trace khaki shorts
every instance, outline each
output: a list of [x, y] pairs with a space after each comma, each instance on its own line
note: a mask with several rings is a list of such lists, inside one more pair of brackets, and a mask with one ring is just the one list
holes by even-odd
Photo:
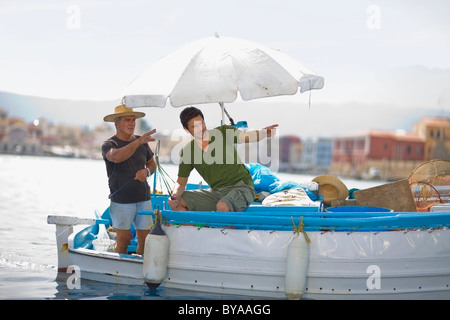
[[219, 201], [227, 204], [231, 211], [239, 212], [244, 210], [255, 200], [256, 194], [253, 187], [246, 184], [240, 180], [236, 185], [228, 187], [224, 187], [217, 190], [210, 189], [185, 191], [181, 197], [185, 202], [189, 211], [216, 211], [216, 205]]

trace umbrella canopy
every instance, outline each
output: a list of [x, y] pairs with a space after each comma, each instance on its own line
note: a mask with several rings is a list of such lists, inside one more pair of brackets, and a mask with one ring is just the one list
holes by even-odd
[[126, 87], [123, 99], [123, 103], [128, 107], [165, 107], [168, 97], [172, 106], [177, 107], [194, 104], [210, 103], [217, 102], [222, 104], [236, 101], [238, 91], [242, 99], [247, 100], [282, 95], [292, 95], [296, 93], [314, 89], [321, 89], [325, 83], [323, 78], [282, 52], [250, 41], [234, 38], [214, 36], [202, 39], [188, 44], [161, 58], [152, 65], [141, 75]]

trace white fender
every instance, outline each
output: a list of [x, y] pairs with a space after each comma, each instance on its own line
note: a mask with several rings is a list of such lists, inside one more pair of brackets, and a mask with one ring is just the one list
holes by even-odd
[[309, 245], [303, 233], [297, 233], [291, 241], [288, 247], [287, 252], [285, 283], [285, 291], [286, 295], [289, 300], [300, 300], [305, 290], [309, 261]]
[[169, 247], [169, 239], [158, 223], [146, 237], [144, 252], [143, 271], [144, 281], [151, 290], [155, 290], [162, 282], [165, 278], [168, 265]]

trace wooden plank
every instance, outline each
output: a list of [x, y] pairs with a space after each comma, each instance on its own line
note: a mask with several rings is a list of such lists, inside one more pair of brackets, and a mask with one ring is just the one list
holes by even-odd
[[355, 200], [353, 199], [349, 200], [335, 200], [331, 201], [331, 207], [342, 206], [356, 206], [357, 204]]
[[82, 218], [69, 216], [65, 216], [49, 215], [47, 218], [47, 224], [65, 225], [69, 226], [76, 225], [84, 224], [88, 225], [92, 225], [96, 223], [97, 219], [89, 218]]
[[409, 183], [407, 179], [403, 179], [398, 181], [366, 189], [355, 191], [354, 194], [357, 206], [372, 206], [388, 208], [400, 212], [416, 212], [416, 207]]

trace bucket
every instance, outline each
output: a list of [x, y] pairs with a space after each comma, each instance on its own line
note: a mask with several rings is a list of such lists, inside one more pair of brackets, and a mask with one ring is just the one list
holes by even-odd
[[330, 207], [325, 210], [328, 212], [336, 213], [349, 212], [359, 212], [357, 213], [366, 212], [370, 213], [379, 212], [390, 212], [394, 211], [388, 208], [369, 206], [340, 206], [338, 207]]
[[105, 252], [106, 251], [113, 252], [115, 248], [116, 242], [115, 240], [107, 239], [96, 239], [92, 241], [92, 242], [94, 250], [99, 251]]

